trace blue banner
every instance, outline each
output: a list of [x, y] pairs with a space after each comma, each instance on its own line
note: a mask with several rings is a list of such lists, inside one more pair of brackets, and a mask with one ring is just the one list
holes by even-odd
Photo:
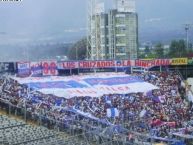
[[15, 70], [15, 66], [13, 62], [0, 62], [0, 72], [14, 72]]
[[51, 88], [49, 89], [56, 88], [68, 89], [71, 88], [87, 88], [88, 86], [75, 81], [55, 81], [51, 82], [52, 81], [48, 82], [40, 82], [28, 83], [24, 85], [29, 85], [27, 86], [34, 89], [38, 89]]
[[31, 72], [30, 71], [30, 63], [28, 62], [18, 62], [17, 64], [18, 72], [18, 76], [21, 77], [25, 77], [29, 76]]
[[94, 86], [95, 85], [106, 85], [110, 86], [117, 85], [126, 84], [138, 82], [144, 82], [143, 80], [138, 77], [132, 76], [127, 76], [123, 77], [118, 77], [102, 78], [88, 78], [83, 80], [90, 85]]
[[42, 76], [42, 67], [41, 62], [32, 62], [30, 63], [31, 71], [31, 76], [35, 77]]

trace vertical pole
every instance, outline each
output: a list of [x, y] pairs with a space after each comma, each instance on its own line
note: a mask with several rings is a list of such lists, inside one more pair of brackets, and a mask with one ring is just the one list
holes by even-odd
[[92, 33], [93, 27], [93, 20], [94, 22], [93, 17], [94, 19], [93, 12], [93, 8], [94, 0], [87, 0], [87, 13], [86, 11], [87, 15], [87, 59], [92, 59], [93, 55], [93, 42], [92, 44], [93, 40], [92, 40], [93, 38], [93, 31]]
[[78, 51], [76, 46], [76, 62], [78, 59]]
[[79, 65], [78, 67], [78, 76], [80, 72], [79, 69]]
[[115, 16], [113, 14], [113, 43], [114, 41], [113, 45], [113, 59], [116, 59], [116, 43], [118, 42], [114, 42], [116, 41], [116, 37], [115, 26]]
[[9, 117], [11, 114], [11, 103], [7, 104], [9, 105]]
[[24, 103], [25, 103], [24, 106], [25, 104], [24, 109], [24, 121], [27, 122], [27, 115], [26, 117], [27, 112], [26, 101], [26, 99]]
[[187, 64], [186, 67], [186, 81], [188, 79], [187, 76], [188, 76], [187, 73]]
[[186, 48], [188, 51], [189, 47], [189, 38], [188, 37], [189, 25], [187, 24], [185, 28], [186, 32]]
[[89, 36], [91, 36], [90, 31], [90, 12], [89, 14], [90, 10], [90, 4], [89, 0], [87, 0], [87, 9], [86, 14], [87, 12], [86, 20], [87, 28], [86, 32], [87, 30], [87, 39], [86, 52], [86, 59], [89, 59], [89, 45], [90, 39], [89, 41]]
[[131, 65], [131, 74], [133, 74], [133, 67]]
[[27, 105], [26, 101], [30, 96], [29, 97], [30, 89], [29, 91], [30, 87], [29, 85], [27, 88], [27, 98], [24, 98], [24, 119], [26, 123], [27, 121]]

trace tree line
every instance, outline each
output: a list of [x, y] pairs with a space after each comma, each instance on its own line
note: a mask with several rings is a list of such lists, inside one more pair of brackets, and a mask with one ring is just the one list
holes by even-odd
[[[138, 58], [142, 59], [145, 58], [171, 58], [186, 57], [190, 54], [193, 54], [193, 47], [190, 43], [187, 50], [186, 41], [182, 39], [180, 40], [172, 40], [169, 46], [169, 48], [165, 48], [163, 43], [159, 42], [157, 43], [152, 47], [148, 45], [146, 45], [144, 50], [139, 50]], [[71, 60], [81, 60], [86, 59], [87, 49], [87, 40], [85, 37], [77, 42], [69, 49], [68, 54], [68, 58]]]
[[192, 44], [189, 44], [188, 48], [185, 41], [186, 40], [180, 39], [182, 40], [172, 40], [169, 46], [169, 48], [165, 48], [163, 44], [159, 42], [160, 43], [155, 44], [154, 47], [151, 47], [147, 45], [145, 47], [144, 52], [141, 52], [139, 56], [139, 58], [173, 58], [186, 57], [191, 54], [193, 54], [193, 49]]

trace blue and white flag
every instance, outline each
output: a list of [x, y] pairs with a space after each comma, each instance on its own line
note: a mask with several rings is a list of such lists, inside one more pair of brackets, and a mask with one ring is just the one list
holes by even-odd
[[62, 101], [63, 100], [59, 100], [59, 99], [55, 101], [55, 106], [59, 107], [60, 105], [61, 107]]
[[160, 101], [160, 103], [164, 103], [166, 100], [165, 101], [165, 96], [158, 96], [158, 97]]
[[110, 117], [114, 118], [112, 117], [118, 117], [119, 116], [119, 112], [117, 108], [110, 108], [108, 109], [107, 110], [107, 117], [112, 118]]
[[109, 97], [110, 96], [105, 96], [105, 101], [106, 103], [111, 105], [111, 101]]
[[152, 97], [153, 93], [152, 90], [150, 90], [144, 93], [144, 95], [148, 97]]
[[140, 112], [140, 115], [139, 113], [140, 118], [144, 117], [147, 111], [144, 109]]

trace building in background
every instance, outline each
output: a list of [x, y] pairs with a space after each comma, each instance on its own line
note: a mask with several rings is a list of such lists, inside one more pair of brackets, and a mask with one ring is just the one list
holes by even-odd
[[108, 41], [107, 43], [108, 29], [108, 13], [107, 15], [104, 11], [104, 3], [99, 3], [95, 5], [95, 11], [91, 18], [91, 22], [90, 33], [91, 50], [91, 59], [96, 60], [102, 59], [102, 60], [107, 58], [106, 53], [107, 55], [107, 47]]
[[108, 12], [105, 12], [104, 7], [104, 2], [102, 3], [97, 3], [97, 0], [90, 1], [92, 1], [91, 6], [89, 13], [88, 31], [88, 41], [90, 44], [91, 48], [88, 55], [91, 60], [117, 59], [135, 59], [137, 58], [138, 50], [138, 16], [136, 12], [135, 11], [135, 0], [115, 0], [116, 7], [113, 9], [108, 10]]
[[108, 15], [109, 17], [108, 21], [109, 23], [108, 27], [109, 37], [108, 35], [109, 41], [108, 45], [109, 47], [109, 59], [135, 59], [137, 58], [138, 42], [138, 17], [136, 13], [130, 12], [120, 12], [116, 10], [111, 10]]

